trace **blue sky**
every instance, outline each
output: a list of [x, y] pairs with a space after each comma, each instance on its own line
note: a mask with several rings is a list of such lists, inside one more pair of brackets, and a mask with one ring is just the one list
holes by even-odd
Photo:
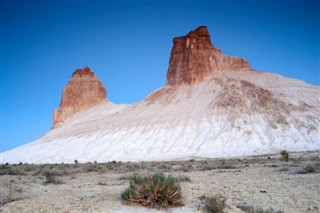
[[302, 1], [289, 0], [285, 1], [252, 1], [129, 1], [45, 0], [41, 1], [27, 0], [1, 0], [1, 152], [39, 138], [51, 129], [53, 111], [59, 105], [63, 88], [67, 83], [75, 69], [88, 66], [93, 70], [106, 87], [108, 99], [115, 103], [133, 103], [141, 100], [154, 90], [164, 85], [173, 37], [181, 36], [201, 25], [206, 25], [211, 35], [212, 43], [226, 54], [241, 57], [248, 61], [254, 70], [275, 72], [287, 77], [296, 78], [314, 85], [320, 85], [320, 66], [319, 1], [306, 0]]

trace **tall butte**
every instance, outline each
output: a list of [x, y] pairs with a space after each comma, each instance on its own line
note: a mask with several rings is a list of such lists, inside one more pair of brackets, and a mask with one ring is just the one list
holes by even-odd
[[169, 66], [167, 74], [167, 85], [172, 85], [172, 86], [184, 84], [194, 84], [203, 81], [206, 76], [217, 71], [252, 71], [248, 62], [241, 58], [234, 57], [225, 55], [211, 43], [210, 36], [206, 26], [200, 26], [195, 30], [190, 32], [185, 36], [173, 38], [173, 46], [170, 57]]
[[53, 118], [53, 122], [52, 129], [53, 129], [61, 125], [69, 118], [75, 114], [79, 112], [100, 104], [106, 100], [106, 90], [104, 86], [94, 73], [89, 67], [84, 67], [86, 68], [74, 70], [71, 78], [67, 85], [63, 88], [62, 99], [58, 109], [54, 111]]

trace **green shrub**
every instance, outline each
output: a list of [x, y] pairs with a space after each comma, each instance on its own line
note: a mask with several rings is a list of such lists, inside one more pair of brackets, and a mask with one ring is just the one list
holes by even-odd
[[4, 164], [6, 165], [1, 165], [0, 175], [14, 175], [15, 173], [11, 166], [8, 164]]
[[55, 176], [53, 173], [46, 173], [45, 178], [46, 176], [46, 179], [45, 184], [54, 183], [56, 181]]
[[213, 213], [224, 213], [224, 211], [223, 211], [226, 206], [226, 201], [227, 199], [223, 196], [219, 194], [216, 195], [212, 197], [206, 197], [205, 200], [205, 207], [208, 212]]
[[286, 162], [290, 161], [289, 160], [289, 153], [285, 150], [282, 150], [280, 153], [283, 161], [284, 160]]
[[86, 167], [86, 171], [89, 172], [95, 172], [102, 171], [102, 168], [97, 164], [87, 164]]
[[55, 184], [59, 184], [64, 183], [56, 179], [55, 174], [50, 172], [48, 172], [48, 174], [47, 172], [45, 176], [46, 178], [46, 179], [44, 183], [45, 185], [50, 183]]
[[98, 182], [97, 186], [98, 185], [105, 186], [108, 186], [108, 184], [104, 182]]
[[16, 165], [14, 169], [13, 167], [15, 166], [12, 166], [7, 163], [8, 164], [1, 165], [0, 170], [0, 175], [25, 175], [25, 174], [24, 170], [23, 172], [21, 168], [19, 169]]
[[161, 208], [162, 207], [179, 206], [183, 205], [180, 198], [182, 198], [180, 185], [178, 179], [170, 175], [166, 176], [161, 173], [155, 173], [157, 174], [150, 175], [146, 177], [135, 175], [131, 178], [129, 187], [123, 192], [122, 191], [121, 197], [122, 201], [126, 204], [136, 204], [144, 206], [148, 206], [152, 208], [157, 207]]

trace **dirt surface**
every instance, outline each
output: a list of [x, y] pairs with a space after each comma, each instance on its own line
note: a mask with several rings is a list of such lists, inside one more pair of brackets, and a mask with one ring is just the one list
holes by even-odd
[[[308, 212], [320, 212], [320, 151], [316, 152], [290, 153], [289, 162], [280, 161], [280, 155], [269, 155], [232, 159], [194, 159], [186, 161], [128, 163], [119, 162], [78, 164], [30, 165], [26, 164], [18, 165], [1, 165], [1, 177], [0, 212], [110, 212], [206, 212], [203, 198], [220, 193], [227, 198], [227, 207], [224, 212], [256, 212], [259, 207], [265, 210], [273, 208], [273, 212], [297, 213]], [[153, 209], [142, 207], [122, 204], [120, 197], [121, 192], [129, 185], [130, 177], [135, 173], [144, 175], [156, 173], [161, 172], [174, 175], [180, 179], [183, 197], [184, 207], [161, 209]], [[56, 180], [46, 184], [46, 173], [52, 173]]]

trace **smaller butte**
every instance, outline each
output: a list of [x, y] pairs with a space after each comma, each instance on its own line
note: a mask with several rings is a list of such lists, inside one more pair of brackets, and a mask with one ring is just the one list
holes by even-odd
[[104, 86], [94, 73], [89, 67], [85, 67], [74, 71], [71, 78], [67, 85], [64, 88], [62, 94], [62, 99], [58, 109], [55, 110], [53, 116], [53, 122], [52, 129], [53, 129], [61, 125], [69, 118], [75, 114], [79, 112], [100, 104], [106, 100], [106, 90]]

